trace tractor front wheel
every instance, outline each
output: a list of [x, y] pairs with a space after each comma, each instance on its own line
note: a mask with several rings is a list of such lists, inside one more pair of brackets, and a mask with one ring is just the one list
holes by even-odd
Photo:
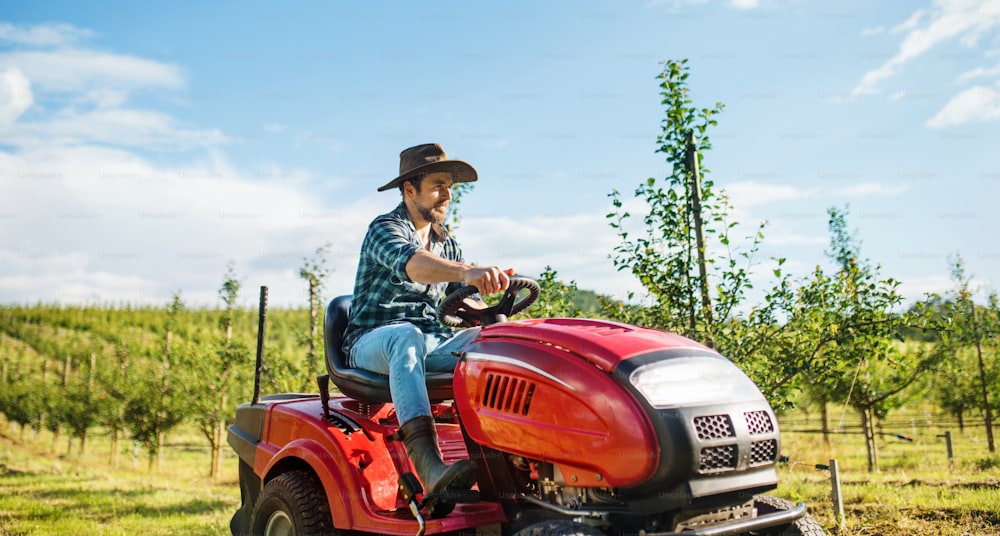
[[[770, 532], [766, 532], [767, 535], [782, 536], [826, 536], [827, 532], [811, 515], [807, 514], [787, 527], [776, 529]], [[759, 514], [765, 514], [792, 509], [794, 505], [792, 502], [778, 497], [763, 495], [754, 497], [754, 505]]]
[[326, 496], [317, 477], [309, 471], [298, 470], [285, 473], [273, 479], [266, 484], [254, 508], [252, 519], [252, 535], [257, 536], [275, 536], [336, 535], [333, 525]]
[[516, 532], [514, 536], [604, 536], [604, 532], [594, 527], [588, 525], [560, 519], [561, 520], [551, 520], [535, 523]]

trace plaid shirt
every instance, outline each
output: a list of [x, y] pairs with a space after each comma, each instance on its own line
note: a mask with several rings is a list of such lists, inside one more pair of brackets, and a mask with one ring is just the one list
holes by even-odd
[[[370, 225], [362, 245], [349, 320], [345, 336], [344, 349], [348, 354], [352, 344], [365, 332], [382, 325], [397, 322], [410, 322], [426, 332], [449, 332], [453, 330], [439, 323], [436, 312], [437, 307], [449, 290], [449, 283], [427, 284], [413, 282], [406, 274], [405, 266], [415, 252], [424, 246], [408, 214], [404, 204], [400, 203], [395, 210], [376, 218]], [[443, 258], [464, 263], [459, 245], [440, 225], [432, 225], [430, 251]]]

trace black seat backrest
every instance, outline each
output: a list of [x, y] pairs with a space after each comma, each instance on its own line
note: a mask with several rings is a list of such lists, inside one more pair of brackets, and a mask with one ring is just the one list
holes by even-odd
[[[352, 298], [351, 294], [333, 298], [328, 306], [324, 322], [324, 341], [327, 369], [331, 380], [344, 395], [367, 403], [380, 403], [391, 402], [391, 397], [388, 376], [363, 369], [350, 367], [342, 348], [344, 335], [348, 322]], [[452, 383], [453, 373], [426, 373], [426, 380], [430, 402], [439, 402], [453, 398]]]

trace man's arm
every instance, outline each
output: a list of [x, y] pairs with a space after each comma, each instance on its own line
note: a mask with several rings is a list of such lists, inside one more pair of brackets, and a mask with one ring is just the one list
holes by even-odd
[[461, 281], [468, 285], [476, 286], [482, 294], [491, 294], [506, 290], [509, 286], [509, 278], [515, 271], [511, 268], [504, 270], [496, 266], [486, 267], [476, 267], [442, 258], [424, 249], [416, 251], [407, 262], [405, 268], [407, 276], [413, 281], [426, 284]]

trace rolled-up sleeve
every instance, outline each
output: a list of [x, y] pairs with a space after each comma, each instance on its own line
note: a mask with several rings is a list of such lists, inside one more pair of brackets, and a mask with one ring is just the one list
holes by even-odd
[[401, 222], [389, 220], [380, 220], [373, 223], [370, 230], [371, 234], [367, 253], [373, 261], [384, 267], [401, 281], [410, 281], [406, 271], [406, 265], [410, 259], [421, 246], [410, 238], [410, 234]]

